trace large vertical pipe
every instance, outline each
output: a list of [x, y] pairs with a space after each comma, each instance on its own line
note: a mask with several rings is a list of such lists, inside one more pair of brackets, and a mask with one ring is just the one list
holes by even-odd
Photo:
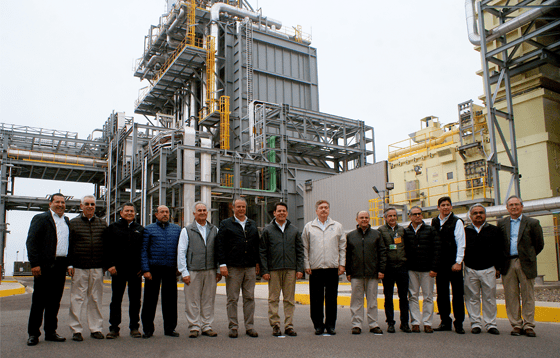
[[[193, 222], [194, 219], [192, 214], [195, 201], [195, 184], [183, 184], [183, 198], [184, 212], [183, 227]], [[183, 149], [183, 178], [181, 179], [195, 181], [195, 152], [191, 149]], [[195, 146], [196, 132], [194, 128], [184, 125], [184, 136], [183, 145]]]
[[[201, 172], [201, 182], [211, 183], [211, 154], [205, 152], [201, 152], [200, 168]], [[201, 185], [201, 201], [207, 205], [209, 211], [211, 208], [211, 187], [207, 185]], [[201, 148], [211, 148], [212, 144], [211, 138], [201, 138]]]

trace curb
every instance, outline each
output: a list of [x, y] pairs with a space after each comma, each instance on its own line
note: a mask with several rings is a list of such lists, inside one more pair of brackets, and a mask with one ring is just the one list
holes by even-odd
[[25, 287], [17, 281], [7, 281], [5, 280], [1, 282], [4, 283], [11, 283], [16, 284], [20, 287], [9, 289], [0, 289], [0, 297], [4, 297], [16, 295], [23, 294], [26, 292]]

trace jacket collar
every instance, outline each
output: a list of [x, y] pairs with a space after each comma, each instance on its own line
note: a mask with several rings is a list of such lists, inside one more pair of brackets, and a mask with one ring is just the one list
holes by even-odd
[[165, 223], [161, 222], [160, 221], [156, 219], [156, 224], [161, 227], [163, 228], [167, 228], [165, 227], [169, 226], [170, 223], [169, 222]]
[[367, 233], [371, 230], [371, 225], [368, 225], [368, 227], [365, 231], [365, 232], [361, 229], [359, 225], [356, 225], [356, 229], [358, 232], [366, 234]]

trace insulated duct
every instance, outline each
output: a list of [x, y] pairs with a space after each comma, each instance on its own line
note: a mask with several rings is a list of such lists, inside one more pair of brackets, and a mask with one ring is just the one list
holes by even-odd
[[[552, 10], [554, 5], [560, 4], [560, 0], [548, 0], [539, 5], [540, 7], [530, 9], [509, 21], [498, 26], [488, 31], [486, 38], [487, 43], [488, 42], [492, 41], [505, 34], [530, 22]], [[469, 41], [476, 46], [480, 46], [481, 40], [477, 25], [475, 6], [476, 0], [465, 0], [465, 10], [468, 33]]]
[[102, 159], [98, 159], [73, 155], [59, 154], [44, 152], [24, 150], [14, 149], [8, 149], [7, 152], [9, 157], [18, 159], [34, 161], [47, 162], [62, 164], [101, 167], [107, 167], [107, 161]]

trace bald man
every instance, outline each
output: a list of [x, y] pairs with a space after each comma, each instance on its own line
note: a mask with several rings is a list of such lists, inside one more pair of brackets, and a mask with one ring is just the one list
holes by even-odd
[[379, 280], [384, 278], [386, 262], [386, 250], [384, 241], [378, 230], [371, 229], [369, 213], [366, 211], [359, 211], [356, 218], [358, 228], [347, 234], [346, 263], [346, 272], [347, 278], [351, 283], [351, 299], [350, 308], [352, 316], [352, 334], [360, 334], [362, 330], [362, 322], [364, 318], [364, 292], [367, 300], [367, 311], [368, 327], [370, 332], [376, 335], [382, 335], [383, 333], [377, 322], [378, 313], [377, 302], [378, 286]]
[[161, 285], [162, 310], [164, 325], [164, 335], [172, 337], [178, 337], [179, 333], [175, 331], [177, 323], [177, 250], [181, 227], [170, 222], [170, 212], [167, 206], [160, 205], [155, 212], [156, 222], [145, 227], [141, 255], [141, 267], [145, 281], [144, 292], [144, 302], [141, 317], [143, 329], [143, 338], [150, 338], [154, 333], [154, 319]]

